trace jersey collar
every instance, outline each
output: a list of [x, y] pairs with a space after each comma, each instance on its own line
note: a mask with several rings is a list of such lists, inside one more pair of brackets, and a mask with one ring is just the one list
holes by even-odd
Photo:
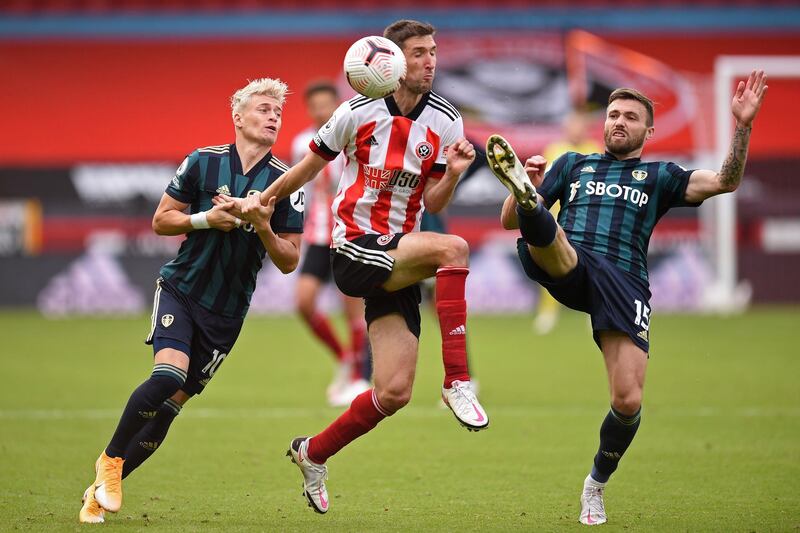
[[235, 143], [230, 145], [231, 159], [230, 157], [231, 171], [232, 175], [239, 174], [248, 177], [255, 177], [268, 163], [272, 159], [273, 155], [272, 150], [268, 151], [266, 155], [253, 166], [247, 174], [244, 173], [242, 165]]
[[431, 92], [426, 92], [422, 97], [416, 106], [411, 111], [408, 115], [402, 115], [396, 102], [392, 94], [384, 99], [388, 110], [392, 116], [404, 117], [410, 120], [416, 120], [422, 112], [427, 104]]
[[616, 161], [637, 163], [641, 161], [641, 158], [630, 158], [622, 160], [618, 159], [615, 155], [606, 150], [604, 154], [604, 158], [610, 159]]

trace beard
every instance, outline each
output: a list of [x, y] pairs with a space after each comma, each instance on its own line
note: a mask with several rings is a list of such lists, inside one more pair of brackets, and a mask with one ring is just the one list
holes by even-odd
[[421, 95], [429, 92], [432, 88], [432, 81], [418, 80], [414, 81], [408, 80], [403, 80], [403, 85], [412, 93], [417, 95]]
[[613, 131], [605, 131], [604, 138], [606, 148], [611, 154], [618, 155], [626, 155], [641, 149], [644, 144], [646, 136], [646, 132], [644, 132], [638, 136], [632, 136], [630, 132], [626, 132], [626, 138], [617, 138], [612, 136]]

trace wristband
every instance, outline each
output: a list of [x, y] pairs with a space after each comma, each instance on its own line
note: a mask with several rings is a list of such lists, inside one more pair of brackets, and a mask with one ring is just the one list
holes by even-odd
[[190, 215], [190, 222], [193, 229], [209, 229], [210, 227], [207, 218], [207, 211], [203, 211]]

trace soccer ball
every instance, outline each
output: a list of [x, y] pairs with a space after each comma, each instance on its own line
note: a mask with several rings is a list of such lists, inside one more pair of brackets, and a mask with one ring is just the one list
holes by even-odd
[[401, 49], [393, 42], [383, 37], [377, 36], [369, 36], [360, 39], [351, 46], [345, 55], [343, 67], [348, 82], [353, 89], [363, 95], [373, 99], [383, 98], [396, 90], [399, 86], [400, 80], [406, 73], [406, 64], [405, 57]]

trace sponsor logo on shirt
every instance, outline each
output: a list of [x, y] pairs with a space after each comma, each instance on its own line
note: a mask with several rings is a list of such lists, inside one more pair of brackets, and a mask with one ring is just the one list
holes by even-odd
[[404, 189], [415, 189], [420, 183], [420, 176], [411, 172], [403, 170], [386, 170], [372, 167], [362, 164], [362, 169], [365, 182], [365, 187], [378, 190], [395, 192]]
[[[586, 195], [607, 196], [613, 198], [621, 198], [640, 207], [647, 204], [649, 200], [649, 196], [644, 192], [637, 188], [613, 183], [609, 184], [602, 182], [588, 181], [586, 184]], [[581, 188], [581, 183], [577, 181], [570, 184], [570, 191], [569, 203], [573, 200]]]

